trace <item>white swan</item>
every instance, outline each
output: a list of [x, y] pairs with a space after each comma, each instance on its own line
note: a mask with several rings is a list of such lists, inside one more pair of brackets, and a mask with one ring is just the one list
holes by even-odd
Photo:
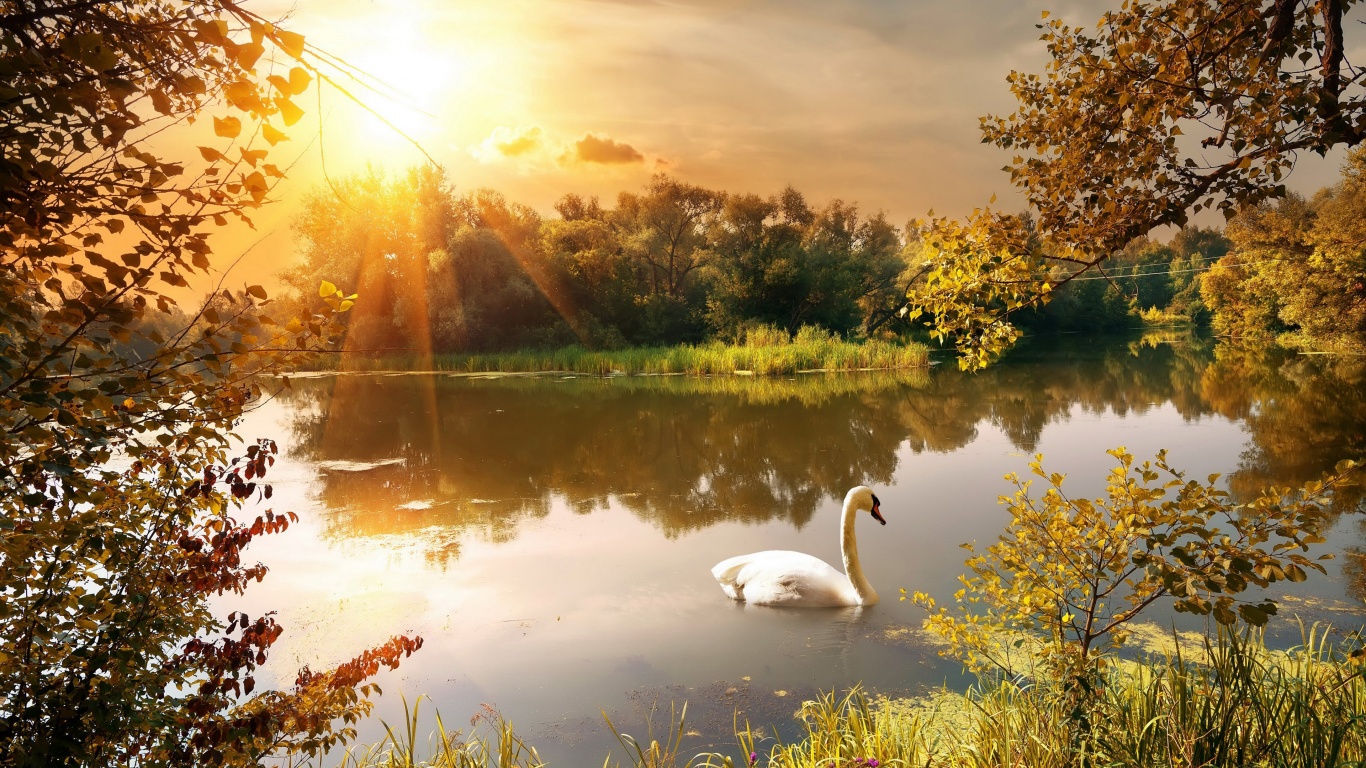
[[858, 511], [867, 510], [882, 524], [887, 524], [880, 512], [880, 503], [876, 495], [864, 485], [851, 488], [845, 498], [841, 523], [841, 546], [845, 573], [841, 573], [820, 559], [800, 552], [771, 550], [730, 558], [717, 564], [711, 571], [726, 594], [736, 600], [753, 604], [792, 607], [809, 607], [868, 606], [878, 602], [878, 595], [863, 575], [855, 539], [855, 520]]

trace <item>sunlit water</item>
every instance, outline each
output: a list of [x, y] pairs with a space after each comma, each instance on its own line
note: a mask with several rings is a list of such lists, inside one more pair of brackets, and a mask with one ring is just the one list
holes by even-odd
[[[733, 713], [784, 730], [801, 698], [861, 682], [876, 691], [910, 694], [940, 684], [963, 685], [962, 673], [915, 630], [922, 614], [896, 597], [901, 586], [949, 600], [966, 553], [957, 545], [995, 540], [1007, 518], [996, 497], [1011, 490], [1001, 478], [1043, 452], [1047, 467], [1068, 473], [1072, 492], [1096, 495], [1113, 461], [1104, 451], [1123, 444], [1141, 458], [1168, 447], [1172, 463], [1197, 477], [1224, 472], [1235, 491], [1304, 482], [1342, 458], [1366, 454], [1363, 363], [1342, 358], [1250, 355], [1189, 341], [1149, 340], [1032, 345], [987, 372], [967, 376], [943, 365], [930, 372], [758, 379], [508, 377], [499, 379], [432, 375], [351, 375], [296, 379], [292, 390], [254, 413], [239, 433], [278, 438], [287, 454], [274, 471], [275, 510], [297, 510], [302, 521], [286, 534], [261, 541], [250, 552], [272, 568], [267, 581], [223, 608], [277, 611], [286, 631], [270, 662], [275, 684], [288, 687], [298, 666], [328, 667], [398, 632], [421, 634], [426, 647], [385, 676], [378, 714], [392, 721], [401, 711], [398, 694], [429, 696], [448, 722], [461, 725], [485, 703], [496, 705], [555, 765], [599, 764], [613, 741], [602, 724], [601, 708], [624, 730], [642, 735], [649, 706], [689, 702], [689, 750], [730, 745]], [[859, 519], [860, 557], [884, 602], [868, 609], [783, 610], [738, 606], [723, 595], [708, 570], [725, 557], [765, 549], [798, 549], [839, 565], [838, 520], [843, 493], [860, 482], [877, 491], [888, 525]], [[1342, 626], [1361, 624], [1366, 581], [1357, 552], [1366, 538], [1355, 498], [1345, 498], [1324, 551], [1337, 554], [1324, 575], [1282, 591], [1284, 611]], [[1282, 618], [1275, 625], [1276, 642], [1291, 643], [1298, 630]], [[1152, 617], [1170, 627], [1170, 613]]]

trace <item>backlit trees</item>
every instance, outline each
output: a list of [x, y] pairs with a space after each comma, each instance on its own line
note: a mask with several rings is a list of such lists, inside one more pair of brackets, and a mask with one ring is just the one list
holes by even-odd
[[[266, 439], [230, 459], [231, 430], [265, 385], [259, 376], [333, 342], [334, 318], [356, 299], [325, 283], [304, 315], [288, 319], [268, 317], [266, 291], [254, 284], [234, 292], [218, 285], [197, 311], [178, 315], [172, 294], [211, 266], [211, 232], [262, 204], [282, 172], [270, 153], [303, 112], [294, 102], [319, 75], [304, 39], [226, 0], [49, 3], [0, 1], [0, 408], [0, 749], [6, 765], [252, 764], [275, 749], [315, 752], [338, 741], [369, 706], [364, 680], [417, 648], [421, 639], [399, 637], [329, 672], [301, 671], [290, 691], [257, 691], [254, 674], [281, 630], [271, 616], [212, 615], [207, 601], [263, 578], [265, 567], [243, 561], [243, 549], [257, 536], [284, 531], [293, 515], [260, 508], [272, 493], [262, 481], [274, 460], [276, 446]], [[202, 143], [191, 157], [166, 155], [159, 138], [174, 134]]]

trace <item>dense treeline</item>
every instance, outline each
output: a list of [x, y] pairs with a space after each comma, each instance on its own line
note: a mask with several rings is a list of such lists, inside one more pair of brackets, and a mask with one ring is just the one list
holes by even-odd
[[[323, 279], [342, 280], [365, 296], [350, 320], [348, 346], [351, 350], [474, 352], [581, 345], [596, 349], [742, 340], [747, 329], [765, 325], [793, 334], [806, 325], [849, 337], [890, 336], [911, 330], [898, 314], [920, 263], [919, 233], [911, 226], [899, 230], [881, 214], [863, 216], [856, 205], [837, 200], [815, 208], [791, 186], [773, 197], [713, 191], [658, 175], [639, 193], [621, 192], [614, 208], [568, 193], [549, 217], [487, 189], [456, 194], [440, 170], [424, 167], [393, 178], [376, 169], [310, 195], [296, 224], [304, 256], [283, 278], [298, 296], [307, 297]], [[1119, 330], [1150, 321], [1208, 323], [1211, 315], [1200, 293], [1200, 274], [1229, 251], [1229, 241], [1216, 229], [1193, 227], [1181, 230], [1166, 244], [1144, 238], [1131, 243], [1099, 274], [1090, 274], [1064, 284], [1044, 307], [1023, 313], [1020, 324], [1031, 332]]]
[[1109, 331], [1135, 327], [1146, 322], [1206, 325], [1210, 320], [1210, 310], [1201, 295], [1200, 276], [1229, 251], [1230, 243], [1220, 231], [1211, 228], [1190, 227], [1179, 230], [1166, 244], [1144, 237], [1132, 242], [1107, 262], [1103, 272], [1087, 273], [1062, 285], [1041, 309], [1024, 312], [1018, 320], [1022, 328], [1035, 333], [1054, 331]]
[[1019, 324], [1032, 331], [1117, 329], [1147, 322], [1187, 322], [1211, 326], [1217, 334], [1255, 345], [1277, 342], [1283, 346], [1361, 352], [1366, 334], [1366, 168], [1366, 151], [1357, 150], [1348, 157], [1340, 182], [1307, 198], [1296, 193], [1244, 210], [1231, 219], [1225, 233], [1203, 228], [1183, 228], [1165, 245], [1145, 239], [1136, 240], [1106, 264], [1105, 276], [1089, 274], [1063, 285], [1044, 308], [1024, 315]]
[[766, 325], [794, 333], [807, 325], [849, 337], [886, 332], [905, 298], [910, 238], [879, 213], [869, 216], [839, 199], [816, 207], [791, 187], [772, 197], [714, 191], [657, 175], [640, 193], [622, 192], [613, 208], [572, 194], [560, 199], [551, 218], [485, 189], [456, 195], [440, 170], [423, 168], [392, 178], [374, 170], [311, 196], [297, 222], [304, 258], [283, 277], [298, 296], [306, 297], [325, 279], [354, 286], [363, 297], [350, 320], [349, 349], [415, 349], [419, 351], [486, 351], [579, 344], [597, 348], [695, 343], [709, 339], [737, 340], [750, 327]]
[[1213, 311], [1214, 328], [1220, 333], [1255, 342], [1277, 340], [1287, 345], [1360, 351], [1366, 327], [1366, 149], [1353, 151], [1344, 167], [1342, 181], [1308, 199], [1296, 194], [1243, 211], [1230, 222], [1228, 233], [1234, 249], [1203, 278], [1203, 292]]

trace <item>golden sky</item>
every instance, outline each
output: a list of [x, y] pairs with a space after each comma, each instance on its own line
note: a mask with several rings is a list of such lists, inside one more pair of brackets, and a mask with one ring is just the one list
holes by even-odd
[[[638, 188], [658, 170], [713, 188], [771, 194], [791, 183], [817, 203], [837, 197], [858, 202], [865, 211], [884, 210], [895, 223], [928, 213], [962, 215], [998, 195], [997, 206], [1011, 211], [1023, 206], [1001, 169], [1008, 155], [979, 141], [978, 116], [1013, 107], [1004, 78], [1011, 69], [1041, 71], [1047, 58], [1036, 25], [1044, 8], [1072, 23], [1091, 24], [1119, 0], [304, 0], [260, 0], [248, 6], [272, 19], [290, 14], [285, 26], [386, 83], [385, 95], [358, 89], [355, 93], [410, 135], [446, 170], [459, 191], [487, 186], [549, 214], [552, 203], [568, 191], [613, 200], [619, 190]], [[256, 238], [266, 236], [243, 265], [270, 270], [286, 262], [294, 248], [288, 225], [301, 195], [323, 182], [322, 146], [329, 176], [352, 174], [370, 163], [397, 170], [424, 160], [406, 140], [353, 105], [324, 91], [321, 111], [312, 91], [300, 101], [311, 113], [273, 155], [279, 161], [298, 158], [288, 180], [276, 190], [280, 203], [256, 216], [259, 233], [220, 240], [220, 258], [233, 256]], [[1335, 180], [1339, 157], [1297, 171], [1291, 186], [1311, 191]]]

